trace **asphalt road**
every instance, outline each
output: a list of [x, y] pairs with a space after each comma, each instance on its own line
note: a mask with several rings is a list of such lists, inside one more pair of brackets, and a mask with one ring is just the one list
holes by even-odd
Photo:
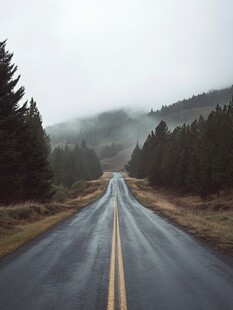
[[124, 180], [119, 173], [114, 173], [104, 196], [99, 200], [81, 211], [12, 254], [0, 260], [0, 309], [28, 310], [39, 309], [88, 309], [106, 309], [175, 310], [210, 309], [233, 310], [233, 265], [208, 247], [158, 215], [140, 205], [129, 192]]

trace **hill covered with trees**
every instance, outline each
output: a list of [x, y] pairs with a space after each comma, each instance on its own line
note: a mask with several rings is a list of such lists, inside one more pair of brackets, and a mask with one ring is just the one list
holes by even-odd
[[72, 184], [79, 180], [94, 180], [99, 178], [103, 174], [100, 162], [94, 150], [88, 148], [84, 139], [80, 147], [77, 143], [73, 149], [68, 148], [67, 145], [64, 149], [59, 147], [54, 149], [51, 155], [51, 162], [54, 173], [54, 183], [58, 185], [61, 184], [65, 186], [70, 188]]
[[166, 122], [162, 120], [156, 128], [148, 136], [141, 150], [137, 144], [133, 152], [131, 159], [126, 166], [129, 176], [139, 178], [148, 178], [150, 185], [169, 188], [173, 188], [187, 192], [197, 193], [205, 200], [212, 194], [219, 194], [221, 189], [227, 191], [232, 190], [233, 181], [233, 101], [231, 100], [229, 104], [221, 107], [218, 104], [215, 110], [211, 112], [206, 120], [201, 117], [190, 124], [176, 127], [173, 131], [169, 131]]
[[132, 149], [137, 141], [142, 144], [149, 132], [155, 128], [162, 119], [166, 121], [170, 128], [173, 128], [184, 123], [190, 124], [201, 115], [206, 119], [210, 113], [218, 103], [221, 106], [228, 103], [233, 92], [233, 85], [232, 87], [220, 90], [215, 90], [195, 96], [191, 98], [180, 101], [167, 106], [163, 106], [160, 110], [154, 111], [147, 113], [135, 113], [125, 110], [109, 111], [90, 118], [80, 119], [75, 119], [71, 121], [47, 127], [46, 130], [50, 137], [53, 149], [56, 145], [64, 148], [67, 145], [74, 147], [77, 143], [81, 145], [83, 138], [88, 143], [86, 144], [95, 150], [105, 168], [114, 169], [127, 163], [132, 153]]
[[215, 90], [211, 90], [207, 93], [200, 94], [196, 96], [193, 95], [191, 98], [182, 100], [167, 106], [162, 106], [161, 110], [153, 111], [153, 108], [148, 115], [155, 119], [161, 119], [165, 120], [169, 124], [176, 124], [189, 123], [200, 116], [207, 117], [210, 112], [218, 105], [222, 106], [228, 103], [233, 93], [233, 86], [230, 87], [225, 89]]

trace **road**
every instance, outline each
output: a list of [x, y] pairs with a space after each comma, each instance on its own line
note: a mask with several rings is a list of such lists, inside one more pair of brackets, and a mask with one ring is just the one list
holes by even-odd
[[67, 309], [101, 309], [176, 310], [216, 309], [233, 310], [233, 270], [232, 265], [214, 251], [204, 245], [196, 239], [150, 210], [141, 206], [130, 193], [122, 176], [118, 173], [114, 173], [104, 196], [78, 213], [0, 261], [0, 310]]

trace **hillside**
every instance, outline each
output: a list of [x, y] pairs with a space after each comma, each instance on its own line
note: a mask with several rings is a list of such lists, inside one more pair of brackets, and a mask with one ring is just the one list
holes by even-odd
[[[103, 166], [110, 168], [105, 170], [118, 170], [117, 166], [123, 167], [130, 157], [132, 152], [132, 149], [138, 141], [142, 143], [147, 135], [148, 131], [152, 130], [157, 125], [157, 120], [151, 118], [147, 115], [142, 113], [132, 115], [129, 111], [122, 110], [106, 112], [89, 119], [76, 119], [66, 123], [58, 124], [45, 128], [50, 137], [52, 148], [59, 146], [64, 148], [67, 144], [70, 147], [74, 147], [75, 144], [80, 144], [84, 138], [89, 147], [94, 148], [96, 152], [100, 157], [102, 163], [107, 163]], [[109, 158], [106, 151], [106, 156], [103, 155], [103, 149], [107, 148], [109, 149]], [[113, 143], [118, 152], [111, 152]]]
[[[76, 143], [80, 144], [84, 138], [89, 147], [94, 148], [98, 156], [100, 156], [103, 167], [105, 171], [114, 170], [118, 170], [126, 164], [130, 158], [132, 151], [137, 141], [142, 145], [148, 133], [156, 127], [161, 119], [165, 119], [170, 129], [184, 123], [190, 123], [201, 115], [206, 118], [211, 111], [215, 108], [217, 104], [222, 105], [227, 104], [233, 95], [233, 86], [229, 88], [218, 90], [213, 90], [172, 104], [167, 106], [163, 106], [160, 110], [155, 111], [151, 110], [149, 114], [137, 113], [138, 114], [123, 109], [119, 110], [102, 113], [94, 117], [86, 118], [79, 118], [66, 122], [47, 127], [46, 130], [50, 137], [52, 148], [58, 146], [65, 147], [66, 144], [73, 148]], [[117, 151], [112, 149], [113, 142]], [[103, 152], [103, 149], [107, 149], [107, 152]]]
[[212, 90], [207, 93], [200, 94], [196, 96], [193, 95], [191, 98], [182, 100], [167, 106], [162, 106], [161, 110], [153, 111], [153, 108], [149, 114], [149, 115], [155, 119], [164, 119], [168, 124], [172, 124], [176, 125], [182, 123], [190, 123], [201, 115], [206, 118], [211, 111], [215, 108], [217, 104], [220, 105], [228, 104], [233, 95], [233, 85], [231, 87], [219, 90]]

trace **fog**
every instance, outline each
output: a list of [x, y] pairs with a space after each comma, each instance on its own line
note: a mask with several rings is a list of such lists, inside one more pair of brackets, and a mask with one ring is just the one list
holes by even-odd
[[67, 144], [71, 146], [77, 143], [80, 145], [83, 139], [85, 139], [88, 146], [96, 148], [111, 144], [112, 142], [119, 144], [123, 147], [135, 146], [138, 140], [141, 144], [152, 129], [153, 130], [160, 120], [154, 119], [143, 113], [133, 111], [129, 109], [125, 110], [121, 109], [122, 110], [113, 110], [110, 112], [106, 112], [87, 118], [77, 118], [67, 122], [61, 123], [46, 127], [46, 131], [50, 135], [52, 147], [59, 145], [64, 146]]
[[213, 88], [221, 88], [231, 85], [233, 80], [233, 59], [232, 55], [233, 45], [233, 2], [229, 0], [173, 0], [168, 1], [156, 0], [130, 0], [126, 1], [92, 0], [66, 0], [36, 1], [16, 0], [12, 1], [0, 0], [1, 16], [0, 23], [1, 35], [0, 40], [8, 39], [7, 49], [14, 53], [14, 61], [18, 66], [18, 73], [22, 75], [19, 84], [26, 87], [25, 100], [33, 96], [37, 103], [44, 120], [44, 126], [50, 125], [77, 117], [89, 116], [107, 110], [128, 107], [132, 109], [149, 111], [152, 107], [156, 109], [165, 104], [169, 104]]

